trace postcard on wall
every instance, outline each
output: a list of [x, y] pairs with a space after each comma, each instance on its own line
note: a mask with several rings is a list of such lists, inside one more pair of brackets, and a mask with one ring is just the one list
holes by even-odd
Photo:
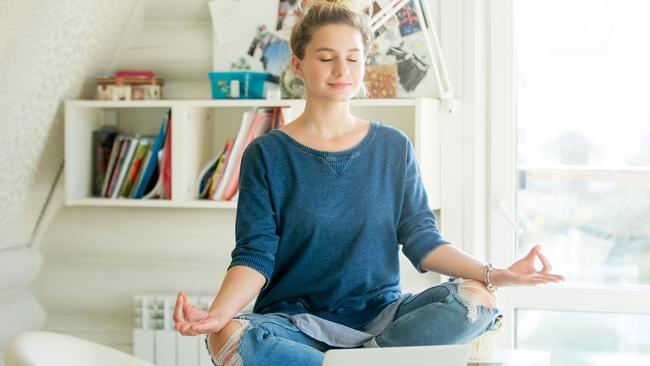
[[259, 71], [265, 70], [258, 54], [249, 55], [250, 47], [259, 48], [254, 43], [256, 39], [260, 40], [260, 31], [275, 28], [277, 20], [278, 1], [240, 0], [213, 0], [208, 3], [212, 19], [213, 33], [213, 71], [227, 71], [233, 69], [233, 65], [243, 65], [239, 68], [248, 67], [252, 70]]

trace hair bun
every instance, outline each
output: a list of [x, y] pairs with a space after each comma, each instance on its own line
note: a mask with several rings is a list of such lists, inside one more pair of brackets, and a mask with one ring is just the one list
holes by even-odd
[[324, 0], [325, 3], [329, 3], [333, 5], [339, 6], [340, 5], [346, 5], [348, 2], [348, 0]]
[[356, 7], [358, 0], [306, 0], [305, 3], [307, 9], [314, 7], [329, 7], [333, 8], [338, 7], [343, 7], [347, 8], [351, 10], [355, 10], [357, 6]]

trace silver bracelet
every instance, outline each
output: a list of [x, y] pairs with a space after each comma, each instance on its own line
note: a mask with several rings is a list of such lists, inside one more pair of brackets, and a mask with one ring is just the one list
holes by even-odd
[[488, 291], [493, 292], [497, 290], [497, 287], [492, 284], [490, 279], [490, 275], [493, 269], [493, 267], [491, 263], [487, 263], [485, 267], [484, 280], [485, 278], [486, 287]]

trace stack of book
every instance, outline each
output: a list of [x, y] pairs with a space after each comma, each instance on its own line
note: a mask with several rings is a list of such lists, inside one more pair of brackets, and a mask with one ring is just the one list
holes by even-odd
[[238, 190], [240, 166], [243, 153], [251, 141], [273, 129], [284, 126], [284, 119], [281, 106], [271, 108], [254, 108], [243, 115], [238, 134], [235, 139], [227, 139], [222, 151], [204, 166], [199, 175], [197, 183], [198, 191], [196, 196], [200, 199], [206, 199], [222, 201], [236, 201], [238, 196]]
[[144, 135], [128, 136], [114, 131], [98, 130], [93, 132], [93, 196], [108, 198], [131, 198], [135, 199], [148, 198], [156, 198], [171, 199], [171, 110], [164, 117], [157, 135]]

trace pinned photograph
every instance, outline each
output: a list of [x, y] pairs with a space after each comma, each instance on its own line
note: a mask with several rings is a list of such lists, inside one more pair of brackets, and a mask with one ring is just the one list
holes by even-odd
[[291, 29], [301, 15], [302, 14], [300, 10], [304, 8], [307, 2], [306, 0], [280, 0], [278, 7], [278, 15], [276, 27], [276, 31], [285, 38], [289, 40]]
[[[382, 40], [391, 41], [396, 41], [402, 37], [400, 30], [400, 22], [398, 18], [394, 15], [389, 17], [383, 25], [374, 32], [373, 37], [376, 41]], [[373, 1], [373, 7], [372, 14], [376, 14], [380, 12], [383, 8], [377, 1]]]
[[270, 42], [265, 49], [263, 53], [263, 61], [265, 70], [275, 77], [278, 81], [285, 69], [287, 69], [290, 65], [290, 58], [291, 52], [289, 44], [286, 40], [277, 39]]
[[414, 6], [413, 0], [410, 0], [403, 8], [398, 11], [396, 15], [399, 22], [399, 26], [400, 32], [403, 37], [418, 32], [422, 29], [417, 15]]
[[426, 57], [426, 56], [416, 54], [405, 40], [398, 45], [389, 48], [388, 55], [392, 56], [395, 58], [397, 65], [397, 70], [400, 86], [408, 93], [415, 91], [425, 77], [430, 66], [431, 66]]

